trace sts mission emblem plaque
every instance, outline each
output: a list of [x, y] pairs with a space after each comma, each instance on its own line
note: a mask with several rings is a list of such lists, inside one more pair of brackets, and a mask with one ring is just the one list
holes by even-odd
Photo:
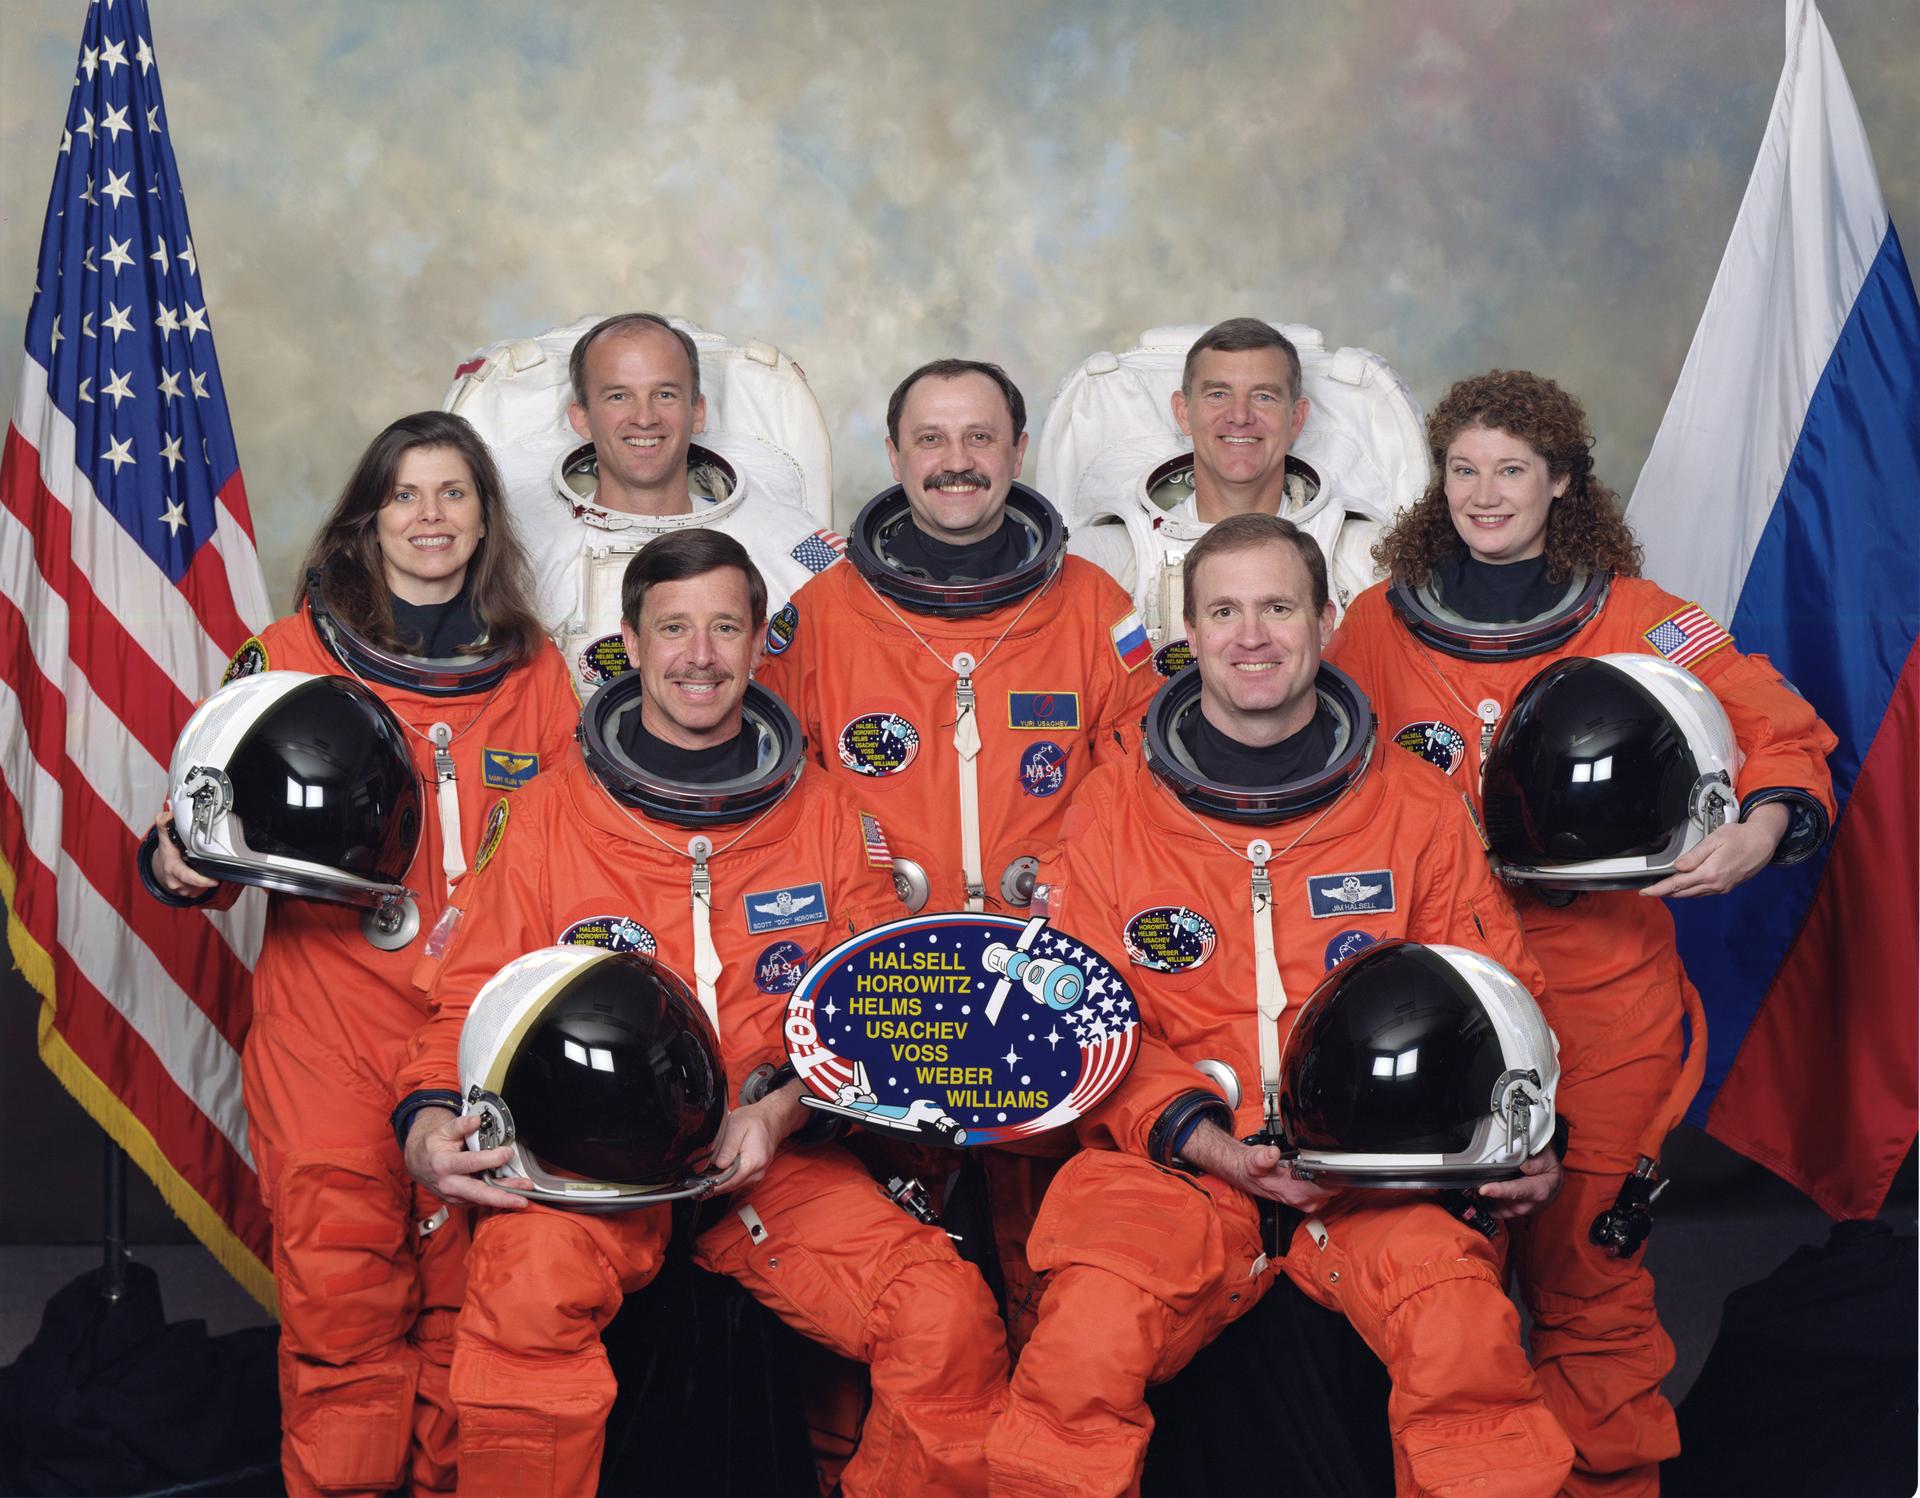
[[1141, 1039], [1136, 1003], [1124, 979], [1099, 953], [1039, 918], [936, 913], [888, 923], [841, 943], [811, 966], [787, 1005], [784, 1034], [788, 1055], [808, 1091], [803, 1103], [876, 1128], [911, 1134], [929, 1143], [974, 1147], [1027, 1137], [1070, 1123], [1103, 1100], [1126, 1075]]

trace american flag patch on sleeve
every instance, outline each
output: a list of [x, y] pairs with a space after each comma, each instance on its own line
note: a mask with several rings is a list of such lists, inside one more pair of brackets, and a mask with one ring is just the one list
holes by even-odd
[[1690, 604], [1645, 632], [1643, 637], [1652, 649], [1676, 665], [1686, 667], [1730, 642], [1731, 636], [1697, 605]]
[[868, 866], [876, 868], [890, 868], [892, 861], [889, 847], [879, 820], [870, 814], [862, 812], [858, 815], [864, 850]]
[[811, 572], [819, 573], [844, 556], [845, 541], [830, 529], [820, 529], [801, 541], [791, 549], [790, 555]]

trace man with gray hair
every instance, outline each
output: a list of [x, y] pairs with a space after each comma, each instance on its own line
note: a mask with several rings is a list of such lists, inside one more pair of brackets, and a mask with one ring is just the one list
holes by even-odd
[[1212, 524], [1238, 513], [1286, 517], [1314, 538], [1328, 560], [1336, 613], [1379, 577], [1370, 553], [1384, 518], [1346, 500], [1338, 474], [1321, 474], [1291, 451], [1309, 418], [1300, 358], [1295, 345], [1272, 324], [1253, 318], [1235, 316], [1202, 332], [1187, 351], [1180, 385], [1171, 396], [1172, 416], [1194, 445], [1188, 461], [1158, 465], [1114, 511], [1094, 513], [1091, 524], [1077, 524], [1069, 550], [1101, 566], [1130, 592], [1146, 624], [1160, 675], [1170, 675], [1188, 662], [1181, 595], [1181, 559]]
[[536, 608], [567, 660], [582, 698], [628, 666], [619, 628], [621, 578], [632, 555], [657, 535], [694, 527], [718, 530], [741, 542], [765, 579], [772, 609], [778, 610], [801, 584], [842, 557], [845, 544], [801, 507], [767, 491], [762, 474], [750, 475], [720, 452], [693, 442], [707, 426], [697, 349], [691, 337], [655, 313], [633, 312], [606, 318], [587, 331], [571, 350], [569, 423], [585, 443], [560, 460], [547, 503], [519, 506], [516, 517], [535, 572]]

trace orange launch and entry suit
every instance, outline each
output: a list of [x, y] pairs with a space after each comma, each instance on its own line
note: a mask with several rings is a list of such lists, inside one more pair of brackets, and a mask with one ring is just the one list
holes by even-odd
[[[453, 1408], [447, 1389], [455, 1317], [464, 1292], [465, 1213], [455, 1211], [423, 1234], [442, 1204], [411, 1184], [390, 1126], [392, 1079], [427, 1011], [410, 975], [446, 901], [449, 873], [442, 815], [458, 816], [457, 869], [473, 857], [490, 804], [572, 758], [578, 704], [559, 653], [546, 646], [492, 690], [439, 697], [368, 683], [404, 724], [425, 791], [420, 848], [404, 880], [420, 906], [420, 935], [399, 951], [380, 951], [361, 935], [358, 907], [273, 894], [253, 979], [252, 1020], [241, 1058], [250, 1147], [274, 1230], [273, 1265], [282, 1324], [279, 1348], [283, 1471], [290, 1494], [452, 1490], [457, 1446]], [[241, 646], [228, 677], [270, 669], [346, 675], [303, 609]], [[449, 729], [453, 780], [442, 783], [430, 737], [436, 723]]]
[[[508, 805], [481, 866], [459, 892], [460, 925], [431, 993], [432, 1018], [416, 1039], [400, 1090], [457, 1090], [460, 1027], [477, 991], [507, 961], [547, 944], [572, 941], [649, 952], [712, 997], [728, 1081], [734, 1092], [757, 1066], [785, 1064], [782, 1031], [787, 996], [810, 961], [851, 934], [898, 915], [883, 837], [832, 782], [809, 765], [785, 798], [756, 820], [702, 829], [714, 851], [698, 868], [687, 850], [694, 833], [618, 803], [581, 761]], [[786, 1143], [759, 1184], [707, 1207], [695, 1262], [736, 1279], [798, 1331], [872, 1368], [873, 1405], [842, 1481], [847, 1494], [977, 1493], [984, 1482], [984, 1433], [1005, 1400], [1006, 1358], [994, 1305], [977, 1271], [959, 1260], [945, 1234], [895, 1206], [843, 1147]], [[664, 1206], [596, 1217], [538, 1206], [482, 1214], [476, 1228], [454, 1361], [453, 1389], [462, 1424], [462, 1492], [588, 1494], [595, 1488], [615, 1384], [599, 1335], [623, 1299], [657, 1274], [672, 1226]], [[701, 960], [700, 924], [710, 931], [709, 961]]]
[[[1271, 1282], [1254, 1199], [1223, 1181], [1172, 1167], [1186, 1129], [1174, 1122], [1209, 1085], [1194, 1064], [1208, 1057], [1230, 1065], [1242, 1088], [1232, 1132], [1243, 1138], [1263, 1128], [1262, 1075], [1277, 1074], [1280, 1048], [1299, 1005], [1339, 959], [1385, 937], [1464, 946], [1491, 954], [1532, 990], [1541, 981], [1459, 796], [1436, 774], [1377, 748], [1365, 773], [1329, 806], [1262, 826], [1195, 816], [1148, 768], [1144, 758], [1099, 770], [1084, 785], [1042, 870], [1050, 922], [1104, 952], [1122, 953], [1146, 1032], [1135, 1067], [1115, 1095], [1078, 1125], [1088, 1149], [1064, 1166], [1043, 1203], [1029, 1249], [1034, 1269], [1049, 1273], [1036, 1330], [1014, 1372], [1011, 1404], [988, 1442], [994, 1494], [1116, 1494], [1137, 1488], [1152, 1422], [1143, 1396], [1259, 1300]], [[1520, 1342], [1517, 1313], [1503, 1291], [1504, 1251], [1429, 1198], [1384, 1190], [1350, 1190], [1293, 1231], [1280, 1265], [1307, 1296], [1345, 1315], [1388, 1369], [1396, 1487], [1401, 1494], [1551, 1495], [1571, 1465], [1571, 1448], [1544, 1403]], [[1278, 964], [1280, 1009], [1263, 1017], [1257, 968], [1267, 951]], [[1258, 839], [1268, 846], [1264, 863], [1243, 855]]]
[[[930, 911], [1024, 911], [1028, 901], [1009, 882], [1053, 841], [1071, 794], [1093, 766], [1124, 757], [1160, 678], [1150, 669], [1144, 634], [1130, 658], [1121, 654], [1127, 630], [1138, 622], [1126, 593], [1093, 565], [1069, 556], [1052, 579], [1027, 597], [989, 612], [954, 619], [914, 612], [880, 597], [854, 567], [830, 568], [798, 590], [787, 636], [772, 630], [759, 679], [788, 703], [802, 724], [813, 757], [884, 823], [893, 853], [925, 870]], [[971, 825], [963, 802], [969, 780], [976, 787]], [[969, 906], [969, 884], [981, 897]]]
[[[1573, 1121], [1563, 1190], [1553, 1204], [1515, 1227], [1515, 1263], [1533, 1319], [1532, 1354], [1549, 1402], [1579, 1452], [1569, 1492], [1616, 1495], [1658, 1493], [1658, 1463], [1680, 1450], [1673, 1412], [1659, 1386], [1674, 1364], [1674, 1347], [1657, 1318], [1653, 1283], [1640, 1255], [1618, 1260], [1589, 1241], [1589, 1226], [1609, 1206], [1642, 1153], [1652, 1157], [1692, 1096], [1673, 1096], [1681, 1072], [1683, 995], [1691, 991], [1675, 947], [1673, 919], [1663, 903], [1631, 891], [1588, 892], [1558, 909], [1523, 891], [1516, 896], [1528, 943], [1547, 977], [1541, 1005], [1562, 1046], [1558, 1109]], [[1437, 765], [1479, 806], [1481, 766], [1495, 727], [1531, 678], [1557, 660], [1625, 652], [1653, 654], [1663, 625], [1689, 606], [1642, 578], [1614, 578], [1600, 611], [1564, 643], [1540, 653], [1503, 660], [1465, 660], [1424, 646], [1396, 614], [1383, 583], [1356, 599], [1326, 655], [1355, 678], [1374, 702], [1383, 737]], [[1684, 663], [1721, 700], [1746, 758], [1735, 788], [1744, 807], [1796, 791], [1833, 815], [1826, 756], [1836, 741], [1805, 701], [1789, 689], [1763, 657], [1746, 658], [1726, 643]], [[1704, 1056], [1704, 1035], [1691, 1039]]]
[[[798, 590], [784, 628], [777, 616], [759, 678], [787, 701], [802, 724], [812, 756], [883, 820], [894, 855], [924, 871], [926, 910], [1025, 911], [1037, 858], [1055, 838], [1072, 793], [1094, 766], [1122, 758], [1138, 740], [1138, 723], [1161, 680], [1150, 667], [1150, 650], [1126, 594], [1104, 571], [1072, 556], [1033, 594], [988, 612], [950, 619], [915, 611], [881, 597], [853, 566], [831, 568]], [[1025, 1233], [1065, 1140], [1048, 1139], [1014, 1152], [996, 1149], [982, 1156], [1015, 1349], [1024, 1338], [1036, 1289], [1024, 1258]]]

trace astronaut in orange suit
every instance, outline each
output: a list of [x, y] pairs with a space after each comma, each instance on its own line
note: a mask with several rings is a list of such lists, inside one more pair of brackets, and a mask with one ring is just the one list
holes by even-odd
[[1638, 575], [1639, 551], [1610, 491], [1594, 476], [1586, 418], [1577, 401], [1550, 381], [1526, 372], [1496, 372], [1458, 383], [1429, 416], [1428, 437], [1438, 477], [1380, 546], [1394, 576], [1354, 602], [1328, 653], [1373, 698], [1384, 738], [1435, 765], [1479, 805], [1483, 760], [1524, 685], [1555, 661], [1623, 652], [1664, 656], [1694, 673], [1724, 706], [1746, 760], [1735, 785], [1742, 815], [1678, 859], [1673, 876], [1643, 890], [1594, 891], [1549, 903], [1535, 892], [1515, 896], [1528, 941], [1547, 978], [1541, 1004], [1562, 1045], [1559, 1105], [1575, 1123], [1561, 1196], [1514, 1234], [1518, 1277], [1533, 1318], [1533, 1356], [1549, 1401], [1579, 1452], [1569, 1491], [1585, 1495], [1657, 1494], [1659, 1463], [1680, 1450], [1673, 1412], [1659, 1388], [1675, 1357], [1656, 1313], [1653, 1283], [1638, 1252], [1617, 1257], [1590, 1239], [1590, 1227], [1624, 1190], [1643, 1236], [1661, 1143], [1693, 1098], [1706, 1043], [1696, 1027], [1687, 1074], [1682, 1073], [1682, 1010], [1699, 1006], [1675, 949], [1673, 920], [1657, 896], [1692, 897], [1724, 891], [1768, 865], [1809, 857], [1824, 841], [1834, 806], [1826, 757], [1836, 739], [1762, 657], [1743, 658], [1711, 617]]
[[[1048, 1274], [1036, 1329], [1014, 1373], [1011, 1404], [989, 1439], [990, 1492], [1011, 1494], [1120, 1493], [1136, 1489], [1152, 1422], [1143, 1396], [1261, 1298], [1278, 1267], [1321, 1305], [1343, 1312], [1388, 1368], [1396, 1487], [1400, 1493], [1554, 1494], [1569, 1468], [1572, 1449], [1540, 1397], [1503, 1284], [1503, 1246], [1432, 1198], [1391, 1191], [1331, 1191], [1290, 1174], [1273, 1145], [1240, 1141], [1276, 1129], [1280, 1052], [1297, 1004], [1341, 958], [1389, 936], [1468, 947], [1492, 955], [1531, 989], [1540, 983], [1506, 899], [1491, 879], [1467, 809], [1439, 775], [1377, 747], [1365, 698], [1319, 659], [1333, 616], [1318, 546], [1286, 521], [1249, 514], [1218, 523], [1187, 557], [1186, 597], [1197, 666], [1164, 687], [1147, 718], [1147, 755], [1097, 771], [1082, 788], [1040, 875], [1049, 919], [1081, 940], [1126, 954], [1147, 1037], [1127, 1082], [1079, 1125], [1089, 1148], [1062, 1168], [1041, 1209], [1029, 1247], [1033, 1267]], [[1552, 1195], [1559, 1172], [1552, 1150], [1540, 1151], [1520, 1179], [1481, 1187], [1492, 1215], [1525, 1213]]]
[[[1065, 555], [1066, 529], [1051, 503], [1016, 481], [1027, 445], [1024, 398], [997, 365], [944, 359], [911, 372], [892, 393], [887, 414], [889, 459], [898, 484], [867, 503], [848, 534], [849, 567], [830, 568], [802, 588], [769, 625], [764, 681], [794, 706], [816, 760], [887, 826], [901, 897], [910, 910], [1025, 911], [1041, 851], [1054, 839], [1071, 794], [1094, 766], [1124, 756], [1157, 682], [1144, 626], [1124, 591], [1092, 563]], [[1062, 1143], [1049, 1139], [1016, 1153], [996, 1149], [981, 1156], [1016, 1347], [1031, 1309], [1032, 1285], [1025, 1266], [1024, 1233]]]
[[804, 762], [797, 726], [781, 702], [747, 680], [764, 624], [765, 586], [737, 541], [711, 530], [689, 530], [649, 542], [626, 572], [624, 637], [635, 669], [597, 692], [582, 719], [584, 761], [496, 812], [483, 863], [459, 897], [459, 928], [431, 991], [432, 1012], [403, 1070], [397, 1121], [415, 1177], [442, 1197], [492, 1206], [477, 1225], [451, 1380], [462, 1423], [461, 1491], [570, 1494], [593, 1491], [616, 1387], [598, 1336], [629, 1292], [658, 1272], [671, 1226], [664, 1207], [600, 1216], [547, 1209], [481, 1178], [505, 1153], [464, 1149], [478, 1118], [456, 1119], [460, 1024], [477, 990], [507, 961], [552, 942], [585, 942], [647, 952], [691, 980], [719, 1035], [728, 1079], [740, 1096], [713, 1149], [711, 1167], [733, 1175], [697, 1221], [696, 1262], [734, 1277], [790, 1324], [844, 1356], [871, 1364], [874, 1402], [841, 1483], [848, 1494], [976, 1493], [984, 1481], [984, 1433], [1005, 1399], [1006, 1356], [991, 1295], [943, 1234], [893, 1203], [839, 1144], [809, 1141], [822, 1120], [801, 1107], [781, 1041], [786, 996], [807, 964], [848, 935], [898, 915], [884, 834], [829, 778]]
[[[252, 1018], [241, 1060], [250, 1147], [273, 1224], [285, 1481], [292, 1494], [452, 1490], [457, 1436], [447, 1384], [455, 1317], [464, 1292], [465, 1212], [448, 1213], [407, 1179], [388, 1121], [393, 1076], [427, 1010], [410, 977], [455, 881], [476, 851], [488, 806], [569, 760], [579, 707], [563, 664], [531, 615], [502, 614], [501, 567], [483, 573], [488, 547], [508, 546], [500, 486], [483, 444], [462, 419], [431, 411], [399, 420], [370, 447], [317, 540], [301, 607], [240, 647], [226, 679], [272, 669], [360, 677], [400, 719], [429, 797], [423, 837], [405, 882], [416, 893], [421, 929], [393, 951], [376, 948], [362, 935], [359, 910], [314, 899], [273, 895], [252, 986]], [[232, 901], [237, 885], [214, 886], [186, 865], [167, 838], [150, 836], [145, 848], [149, 877], [172, 899]], [[370, 533], [382, 575], [368, 578], [361, 537]], [[387, 624], [370, 617], [372, 589], [385, 588]], [[457, 653], [484, 637], [492, 647]]]

